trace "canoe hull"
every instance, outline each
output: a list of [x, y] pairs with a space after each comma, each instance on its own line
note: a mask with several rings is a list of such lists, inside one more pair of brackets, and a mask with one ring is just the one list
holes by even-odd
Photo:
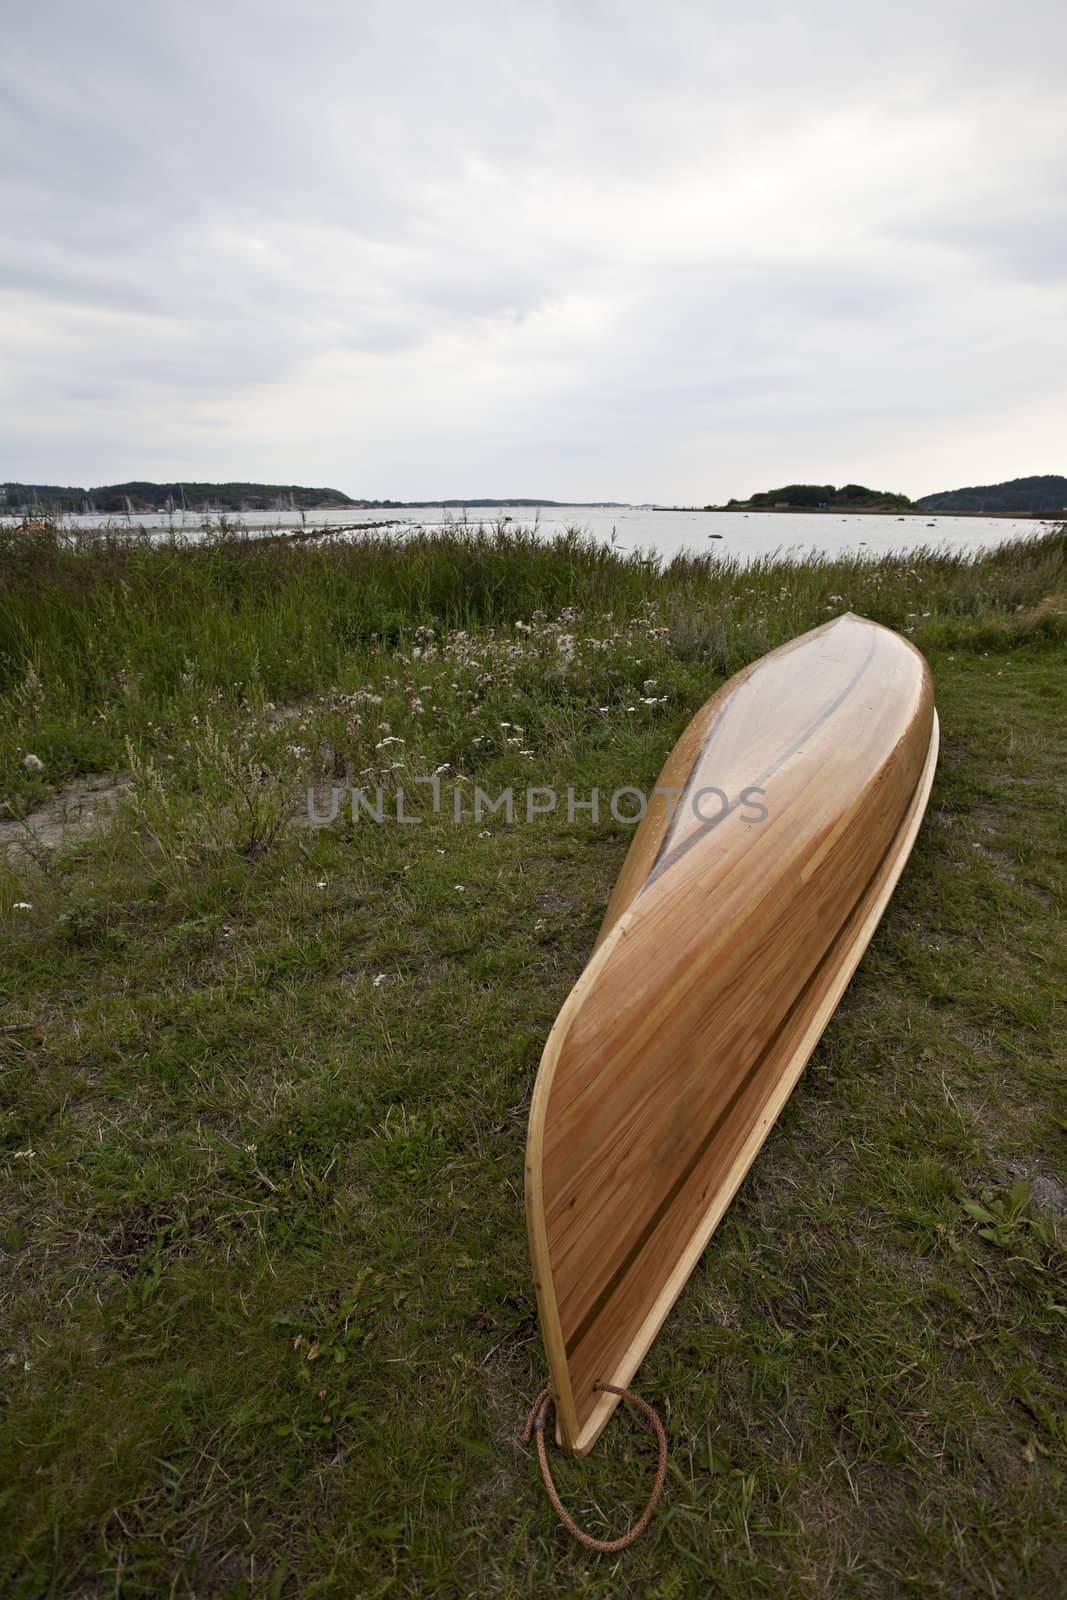
[[874, 932], [917, 835], [937, 764], [937, 726], [926, 663], [904, 640], [872, 623], [846, 615], [770, 655], [729, 682], [695, 717], [664, 768], [662, 805], [652, 808], [635, 837], [589, 964], [562, 1010], [545, 1049], [531, 1107], [526, 1184], [531, 1253], [561, 1443], [580, 1454], [590, 1448], [618, 1401], [594, 1384], [627, 1385], [784, 1104]]

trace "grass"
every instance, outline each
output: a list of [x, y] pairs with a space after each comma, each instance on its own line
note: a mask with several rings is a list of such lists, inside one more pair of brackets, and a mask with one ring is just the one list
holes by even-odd
[[[0, 770], [21, 843], [0, 866], [0, 1244], [3, 1248], [0, 1470], [0, 1590], [15, 1597], [495, 1595], [1059, 1597], [1065, 1564], [1064, 998], [1067, 540], [1059, 533], [970, 562], [928, 553], [874, 562], [655, 563], [502, 531], [318, 546], [216, 539], [201, 547], [70, 543], [49, 531], [0, 548]], [[622, 1558], [595, 1558], [556, 1525], [520, 1427], [544, 1376], [521, 1212], [524, 1123], [542, 1041], [588, 953], [629, 835], [606, 816], [454, 824], [446, 811], [409, 828], [341, 817], [326, 829], [300, 825], [308, 783], [397, 788], [442, 766], [445, 789], [648, 784], [691, 713], [729, 670], [846, 606], [909, 631], [932, 660], [945, 743], [927, 822], [888, 915], [803, 1079], [638, 1376], [666, 1419], [672, 1452], [667, 1491], [650, 1533]], [[610, 1537], [646, 1493], [655, 1455], [647, 1434], [621, 1418], [586, 1462], [556, 1461], [563, 1498], [586, 1526]], [[110, 771], [129, 784], [109, 820], [54, 851], [33, 844], [34, 822], [53, 790]]]

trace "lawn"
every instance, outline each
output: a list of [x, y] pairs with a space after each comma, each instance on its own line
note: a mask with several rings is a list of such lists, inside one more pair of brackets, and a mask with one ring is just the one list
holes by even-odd
[[[13, 1597], [528, 1596], [1058, 1597], [1067, 1567], [1065, 864], [1067, 857], [1067, 539], [1062, 532], [970, 562], [930, 552], [876, 561], [671, 563], [501, 530], [340, 543], [246, 542], [222, 532], [198, 549], [115, 538], [83, 543], [50, 532], [0, 536], [0, 934], [0, 1546], [0, 1591]], [[774, 645], [846, 608], [906, 630], [931, 660], [944, 743], [931, 806], [910, 864], [844, 1003], [635, 1381], [665, 1418], [672, 1454], [665, 1495], [649, 1532], [624, 1556], [595, 1557], [556, 1523], [521, 1426], [545, 1375], [525, 1243], [522, 1188], [526, 1112], [543, 1039], [588, 955], [630, 833], [608, 815], [473, 816], [474, 789], [649, 786], [688, 717], [728, 674]], [[651, 1437], [621, 1413], [587, 1461], [554, 1460], [564, 1501], [591, 1532], [611, 1538], [645, 1497], [656, 1459]], [[307, 826], [307, 786], [383, 791], [383, 822], [348, 806], [326, 827]], [[52, 845], [65, 799], [106, 778], [115, 806]], [[417, 778], [437, 773], [445, 800], [438, 814]], [[400, 786], [419, 826], [390, 821]]]

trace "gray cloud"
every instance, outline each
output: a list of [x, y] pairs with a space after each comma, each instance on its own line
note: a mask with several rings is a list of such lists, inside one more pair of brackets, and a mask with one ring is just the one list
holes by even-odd
[[1064, 467], [1060, 437], [1067, 398], [1067, 144], [1060, 72], [1067, 32], [1061, 4], [950, 0], [862, 10], [836, 1], [640, 5], [624, 0], [439, 5], [245, 0], [224, 8], [45, 0], [7, 19], [0, 83], [0, 389], [6, 424], [2, 477], [95, 482], [128, 476], [251, 477], [323, 482], [374, 495], [482, 492], [708, 500], [794, 477], [885, 482], [911, 491]]

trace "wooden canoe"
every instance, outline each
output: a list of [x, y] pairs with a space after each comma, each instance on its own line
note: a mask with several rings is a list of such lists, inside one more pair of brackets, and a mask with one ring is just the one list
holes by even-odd
[[914, 647], [885, 627], [848, 613], [774, 651], [735, 676], [699, 710], [670, 756], [626, 858], [590, 960], [558, 1016], [543, 1053], [532, 1101], [526, 1163], [526, 1208], [533, 1269], [561, 1445], [581, 1455], [590, 1449], [619, 1400], [594, 1384], [627, 1386], [799, 1077], [877, 926], [917, 836], [933, 779], [939, 736], [928, 667]]

